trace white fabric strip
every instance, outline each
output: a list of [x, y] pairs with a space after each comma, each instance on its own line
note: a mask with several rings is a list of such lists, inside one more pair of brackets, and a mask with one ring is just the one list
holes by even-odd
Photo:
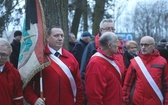
[[98, 52], [97, 52], [91, 57], [96, 56], [98, 56], [103, 58], [107, 61], [112, 65], [113, 65], [119, 74], [121, 79], [122, 79], [122, 76], [120, 70], [118, 66], [114, 61], [109, 59], [100, 53]]
[[66, 74], [70, 81], [71, 87], [73, 92], [74, 98], [74, 102], [76, 102], [76, 96], [77, 90], [75, 81], [68, 67], [57, 57], [52, 54], [50, 54], [50, 58], [54, 60], [62, 69], [65, 74]]
[[19, 96], [21, 97], [17, 97], [12, 100], [19, 100], [23, 98], [23, 96]]
[[162, 104], [163, 105], [163, 97], [161, 92], [159, 88], [149, 73], [147, 69], [142, 61], [140, 57], [136, 56], [138, 57], [135, 57], [135, 59], [141, 70], [147, 80], [155, 92], [159, 98]]
[[[41, 76], [40, 78], [40, 92], [43, 92], [43, 87], [42, 83], [43, 83], [42, 80], [43, 82], [43, 78]], [[41, 70], [40, 72], [42, 72]]]

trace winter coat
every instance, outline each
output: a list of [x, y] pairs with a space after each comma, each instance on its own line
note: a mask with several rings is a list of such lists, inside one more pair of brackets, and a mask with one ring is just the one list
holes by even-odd
[[[131, 105], [132, 102], [132, 105], [162, 105], [157, 103], [159, 99], [158, 98], [156, 99], [152, 97], [154, 97], [149, 90], [151, 87], [144, 84], [144, 79], [145, 77], [141, 75], [138, 70], [140, 70], [137, 66], [133, 66], [133, 64], [135, 61], [133, 62], [134, 59], [132, 59], [125, 78], [123, 89], [123, 97], [125, 104], [126, 105]], [[158, 50], [155, 50], [154, 53], [152, 53], [144, 55], [140, 53], [138, 55], [142, 60], [142, 61], [146, 67], [151, 76], [163, 94], [164, 100], [164, 105], [168, 105], [168, 66], [166, 60], [159, 54]]]

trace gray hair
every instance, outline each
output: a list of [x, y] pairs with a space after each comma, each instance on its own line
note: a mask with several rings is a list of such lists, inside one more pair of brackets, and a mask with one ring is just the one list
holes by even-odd
[[105, 22], [109, 22], [113, 23], [114, 22], [110, 19], [104, 19], [100, 22], [99, 27], [99, 28], [103, 28], [102, 27], [104, 23]]
[[10, 44], [6, 39], [2, 38], [0, 38], [0, 46], [5, 46], [9, 49], [10, 53], [12, 52], [12, 48]]

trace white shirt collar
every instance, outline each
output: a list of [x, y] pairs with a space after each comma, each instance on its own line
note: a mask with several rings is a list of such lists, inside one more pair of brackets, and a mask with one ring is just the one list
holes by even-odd
[[0, 66], [0, 73], [3, 71], [4, 65], [2, 66]]
[[61, 48], [58, 50], [57, 51], [52, 48], [48, 45], [48, 47], [51, 53], [54, 54], [57, 52], [61, 53], [59, 54], [62, 55], [62, 48]]

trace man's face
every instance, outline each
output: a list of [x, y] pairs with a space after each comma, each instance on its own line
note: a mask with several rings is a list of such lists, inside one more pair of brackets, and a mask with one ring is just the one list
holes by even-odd
[[69, 37], [69, 42], [74, 43], [75, 43], [76, 39], [74, 34], [71, 34]]
[[100, 33], [102, 34], [106, 32], [114, 32], [115, 28], [114, 30], [114, 26], [112, 22], [104, 22], [101, 28], [100, 29]]
[[148, 54], [152, 53], [155, 47], [154, 42], [153, 43], [150, 39], [146, 38], [142, 38], [140, 42], [140, 47], [142, 55], [143, 54]]
[[0, 45], [0, 50], [1, 48], [0, 53], [0, 66], [4, 65], [8, 60], [10, 55], [10, 50], [6, 47], [8, 46]]
[[15, 39], [19, 41], [21, 40], [22, 36], [16, 36]]
[[51, 29], [51, 33], [48, 37], [47, 40], [49, 44], [49, 46], [56, 50], [60, 49], [63, 45], [64, 41], [64, 33], [62, 29], [60, 28], [53, 28]]

